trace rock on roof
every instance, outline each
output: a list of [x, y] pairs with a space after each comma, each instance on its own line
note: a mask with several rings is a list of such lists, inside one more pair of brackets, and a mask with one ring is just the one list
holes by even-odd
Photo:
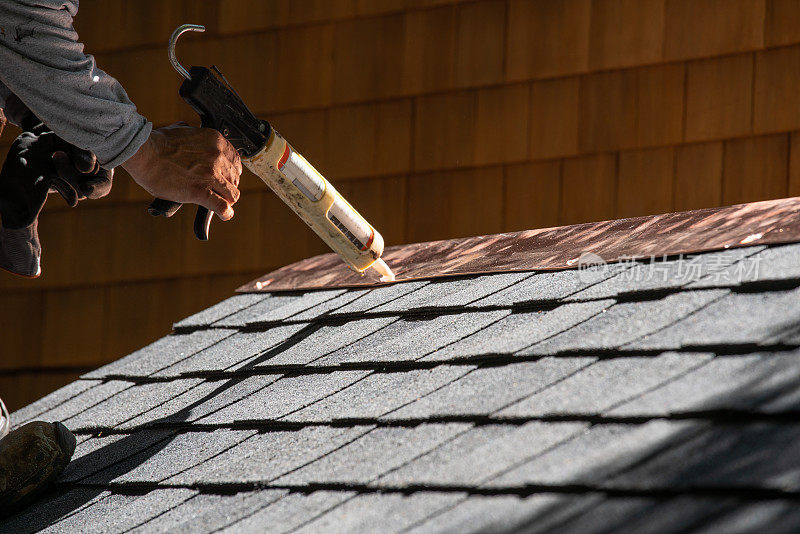
[[579, 271], [505, 273], [406, 283], [371, 289], [341, 289], [279, 294], [240, 294], [176, 324], [174, 333], [53, 393], [12, 415], [15, 426], [34, 419], [61, 420], [79, 436], [76, 453], [56, 489], [35, 505], [0, 524], [0, 531], [111, 531], [276, 532], [445, 531], [608, 532], [753, 530], [784, 533], [800, 528], [800, 423], [800, 244], [750, 247], [653, 262], [621, 263]]

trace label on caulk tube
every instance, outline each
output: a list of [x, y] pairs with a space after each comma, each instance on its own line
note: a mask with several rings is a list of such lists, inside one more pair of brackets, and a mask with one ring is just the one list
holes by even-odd
[[319, 201], [325, 193], [325, 183], [322, 177], [301, 155], [292, 150], [287, 143], [283, 156], [279, 163], [279, 168], [290, 181], [309, 199], [313, 201]]
[[367, 221], [354, 210], [342, 197], [337, 195], [334, 202], [328, 212], [327, 217], [354, 245], [358, 249], [362, 251], [367, 250], [372, 244], [374, 237], [374, 231]]

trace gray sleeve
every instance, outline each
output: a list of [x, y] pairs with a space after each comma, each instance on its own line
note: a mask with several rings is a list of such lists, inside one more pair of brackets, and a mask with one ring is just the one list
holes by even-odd
[[85, 53], [71, 22], [78, 9], [78, 0], [1, 0], [0, 5], [0, 81], [60, 137], [74, 145], [93, 152], [105, 168], [113, 168], [131, 157], [147, 139], [153, 125], [139, 114], [118, 81], [98, 68], [93, 57]]

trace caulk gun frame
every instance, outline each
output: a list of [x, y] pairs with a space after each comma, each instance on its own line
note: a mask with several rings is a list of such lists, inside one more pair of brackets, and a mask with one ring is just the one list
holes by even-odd
[[202, 25], [192, 24], [183, 24], [176, 28], [171, 35], [168, 46], [168, 53], [169, 61], [178, 73], [188, 80], [191, 78], [188, 72], [178, 61], [175, 54], [175, 47], [178, 39], [184, 32], [191, 31], [204, 32], [206, 28]]

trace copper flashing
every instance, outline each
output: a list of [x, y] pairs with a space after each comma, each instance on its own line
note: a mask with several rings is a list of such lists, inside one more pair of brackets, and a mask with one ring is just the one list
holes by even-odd
[[[800, 242], [800, 197], [730, 206], [518, 232], [387, 247], [383, 257], [396, 274], [396, 282], [461, 275], [504, 272], [566, 269], [579, 267], [581, 254], [592, 253], [608, 263], [621, 261], [692, 253], [761, 244]], [[303, 260], [279, 269], [241, 287], [238, 292], [272, 292], [384, 285], [374, 277], [362, 276], [348, 269], [337, 255], [330, 253]]]

